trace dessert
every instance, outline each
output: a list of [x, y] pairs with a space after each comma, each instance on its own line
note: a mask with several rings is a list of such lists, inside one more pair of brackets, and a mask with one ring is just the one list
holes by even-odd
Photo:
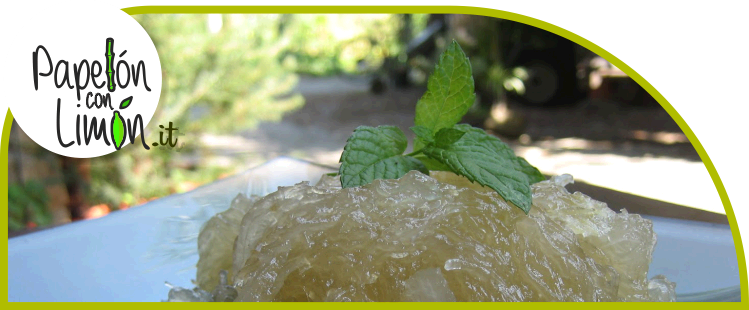
[[[200, 302], [236, 293], [235, 301], [675, 301], [674, 284], [661, 276], [646, 279], [656, 240], [651, 221], [625, 211], [619, 213], [581, 193], [569, 193], [564, 186], [572, 182], [572, 176], [562, 175], [532, 185], [533, 203], [528, 215], [505, 201], [496, 192], [450, 172], [432, 172], [430, 177], [416, 170], [396, 180], [377, 180], [362, 187], [342, 188], [337, 177], [324, 176], [315, 186], [304, 183], [282, 188], [262, 198], [237, 196], [230, 208], [208, 221], [199, 236], [198, 290], [192, 291]], [[222, 270], [229, 282], [219, 283]]]

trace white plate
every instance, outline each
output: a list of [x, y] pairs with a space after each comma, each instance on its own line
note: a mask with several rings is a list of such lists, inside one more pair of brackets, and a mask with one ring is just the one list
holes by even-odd
[[[193, 287], [197, 257], [196, 239], [201, 225], [216, 213], [228, 208], [229, 203], [238, 193], [263, 195], [276, 190], [277, 186], [289, 186], [308, 179], [313, 185], [329, 168], [289, 158], [281, 157], [239, 175], [215, 182], [184, 194], [170, 196], [150, 202], [142, 206], [116, 212], [99, 219], [78, 222], [8, 239], [8, 301], [159, 301], [167, 298], [168, 288], [164, 285], [165, 281], [184, 287]], [[740, 299], [739, 274], [733, 241], [729, 226], [654, 217], [648, 217], [653, 220], [658, 240], [649, 275], [664, 274], [677, 284], [679, 300], [732, 301]]]

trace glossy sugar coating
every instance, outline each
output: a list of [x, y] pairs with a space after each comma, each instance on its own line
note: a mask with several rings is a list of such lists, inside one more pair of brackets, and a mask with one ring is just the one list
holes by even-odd
[[563, 186], [573, 181], [567, 174], [533, 185], [533, 207], [528, 215], [505, 201], [494, 192], [449, 172], [432, 172], [431, 177], [413, 170], [399, 180], [377, 180], [366, 186], [342, 189], [338, 178], [325, 177], [315, 186], [302, 183], [279, 190], [260, 199], [237, 198], [230, 209], [208, 222], [199, 236], [198, 285], [207, 292], [215, 289], [220, 270], [227, 270], [237, 292], [236, 301], [614, 301], [673, 300], [673, 284], [661, 277], [648, 281], [647, 272], [656, 240], [650, 221], [633, 214], [613, 212], [604, 204], [579, 193], [570, 194]]

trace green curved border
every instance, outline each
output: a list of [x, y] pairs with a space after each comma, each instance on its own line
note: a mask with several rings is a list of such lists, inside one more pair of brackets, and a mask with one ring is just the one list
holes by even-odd
[[[543, 29], [568, 39], [594, 52], [625, 72], [631, 78], [641, 85], [669, 114], [679, 126], [692, 144], [705, 165], [715, 185], [724, 206], [734, 240], [740, 277], [741, 293], [741, 299], [744, 303], [749, 302], [747, 287], [747, 278], [746, 261], [736, 218], [726, 191], [716, 169], [699, 140], [683, 119], [668, 101], [649, 83], [638, 73], [619, 59], [599, 46], [573, 33], [555, 25], [530, 17], [510, 12], [484, 8], [455, 6], [143, 6], [122, 9], [129, 15], [179, 13], [183, 14], [198, 13], [235, 13], [257, 14], [264, 13], [397, 13], [465, 14], [486, 16], [516, 21]], [[1, 194], [7, 197], [8, 139], [13, 117], [9, 110], [5, 122], [0, 149], [0, 177]], [[7, 234], [3, 241], [7, 243]], [[7, 199], [4, 203], [7, 210]]]

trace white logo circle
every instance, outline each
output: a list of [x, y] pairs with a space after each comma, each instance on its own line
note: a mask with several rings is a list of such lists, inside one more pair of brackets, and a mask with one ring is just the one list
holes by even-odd
[[15, 46], [25, 52], [27, 56], [20, 59], [26, 72], [18, 77], [20, 89], [14, 90], [22, 93], [27, 100], [11, 102], [11, 110], [17, 122], [30, 138], [46, 149], [64, 156], [83, 158], [97, 157], [111, 153], [128, 144], [146, 149], [150, 147], [144, 136], [144, 129], [151, 119], [158, 104], [162, 83], [161, 67], [157, 52], [148, 34], [132, 17], [121, 11], [110, 11], [95, 15], [55, 17], [52, 13]]

